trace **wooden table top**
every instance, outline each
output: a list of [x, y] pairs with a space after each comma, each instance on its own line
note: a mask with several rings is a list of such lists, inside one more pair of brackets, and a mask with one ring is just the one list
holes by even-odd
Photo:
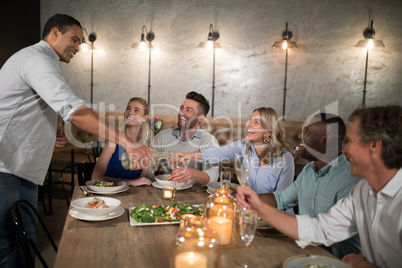
[[[152, 186], [148, 187], [152, 194], [148, 194], [144, 186], [139, 187], [130, 187], [128, 191], [110, 196], [121, 200], [121, 205], [125, 210], [123, 215], [115, 219], [104, 221], [82, 221], [74, 218], [68, 214], [66, 220], [54, 266], [55, 268], [66, 267], [168, 267], [173, 254], [174, 247], [173, 242], [179, 227], [178, 224], [155, 226], [130, 226], [128, 208], [137, 206], [141, 204], [156, 205], [168, 205], [174, 202], [162, 199], [162, 190]], [[320, 247], [309, 247], [302, 249], [291, 239], [283, 236], [274, 229], [264, 231], [260, 230], [247, 250], [240, 246], [220, 249], [220, 267], [238, 267], [245, 262], [251, 267], [282, 267], [283, 262], [290, 257], [303, 254], [320, 255], [335, 258], [332, 254]], [[192, 204], [202, 204], [208, 195], [205, 191], [206, 187], [197, 185], [190, 189], [175, 192], [177, 202]], [[85, 197], [77, 185], [74, 190], [72, 200]], [[67, 226], [90, 226], [87, 228], [67, 229]], [[100, 228], [94, 226], [105, 226]]]

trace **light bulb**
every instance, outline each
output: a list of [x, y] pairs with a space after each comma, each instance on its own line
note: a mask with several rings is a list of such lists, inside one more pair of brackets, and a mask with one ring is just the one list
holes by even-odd
[[207, 50], [212, 50], [214, 46], [214, 45], [213, 41], [207, 41], [207, 42], [206, 46]]
[[147, 47], [147, 43], [146, 45], [145, 41], [141, 41], [139, 45], [139, 47], [141, 51], [145, 51]]
[[83, 52], [88, 52], [88, 45], [86, 43], [82, 43], [81, 46], [82, 53]]
[[372, 49], [374, 45], [374, 43], [372, 39], [369, 39], [367, 45], [367, 49]]
[[287, 43], [287, 42], [285, 39], [284, 42], [282, 44], [282, 49], [286, 50], [288, 48]]

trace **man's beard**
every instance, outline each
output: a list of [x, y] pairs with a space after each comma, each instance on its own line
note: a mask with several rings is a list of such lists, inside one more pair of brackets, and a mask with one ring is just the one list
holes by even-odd
[[189, 119], [183, 116], [181, 117], [183, 117], [187, 120], [185, 124], [180, 124], [180, 120], [181, 116], [179, 114], [178, 119], [178, 124], [177, 122], [178, 127], [182, 130], [192, 129], [193, 128], [197, 125], [198, 121], [198, 116], [194, 117], [189, 120]]

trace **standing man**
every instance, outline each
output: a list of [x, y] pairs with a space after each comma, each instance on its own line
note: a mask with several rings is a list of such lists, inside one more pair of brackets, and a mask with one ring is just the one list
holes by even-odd
[[[181, 106], [178, 115], [178, 128], [171, 130], [165, 130], [160, 132], [153, 138], [152, 145], [155, 150], [163, 152], [169, 151], [172, 152], [192, 152], [202, 149], [219, 147], [218, 142], [214, 136], [204, 130], [200, 129], [199, 124], [203, 122], [210, 108], [208, 100], [202, 95], [193, 91], [187, 94], [185, 100]], [[217, 181], [219, 173], [219, 167], [215, 165], [198, 162], [189, 162], [188, 166], [184, 166], [178, 169], [173, 169], [172, 174], [172, 179], [179, 182], [192, 178], [199, 184], [204, 185], [212, 181]], [[152, 179], [154, 174], [150, 174], [149, 174]], [[150, 168], [151, 173], [152, 173], [152, 168]]]
[[[314, 116], [304, 127], [302, 133], [303, 143], [301, 147], [301, 157], [312, 162], [306, 165], [298, 176], [294, 183], [284, 190], [271, 193], [263, 194], [259, 195], [262, 201], [281, 210], [285, 210], [290, 209], [298, 205], [300, 215], [308, 215], [313, 218], [317, 218], [319, 213], [325, 213], [339, 200], [349, 195], [350, 192], [361, 179], [352, 176], [350, 166], [342, 152], [342, 142], [346, 133], [346, 127], [343, 120], [338, 116], [326, 113], [321, 113]], [[359, 237], [357, 235], [347, 240], [333, 244], [331, 248], [332, 253], [340, 259], [344, 256], [350, 253], [361, 253]]]
[[311, 218], [307, 215], [293, 216], [288, 215], [262, 202], [250, 188], [244, 187], [239, 187], [237, 197], [239, 204], [257, 211], [259, 215], [276, 229], [296, 240], [299, 246], [316, 245], [324, 244], [328, 246], [357, 234], [360, 236], [362, 251], [362, 255], [353, 253], [345, 256], [342, 260], [354, 267], [400, 267], [402, 247], [402, 118], [402, 106], [384, 106], [358, 109], [353, 112], [349, 119], [351, 123], [346, 137], [348, 142], [342, 151], [350, 163], [352, 175], [363, 178], [351, 192], [349, 196], [339, 201], [325, 214], [319, 214], [317, 218]]
[[[43, 184], [51, 158], [56, 139], [56, 133], [57, 113], [61, 116], [65, 122], [70, 122], [86, 131], [122, 145], [138, 158], [145, 156], [144, 166], [148, 163], [151, 157], [146, 148], [137, 146], [130, 146], [123, 134], [100, 121], [96, 113], [84, 105], [84, 101], [74, 95], [64, 79], [58, 65], [60, 61], [68, 63], [79, 50], [79, 46], [83, 37], [83, 31], [79, 21], [67, 15], [57, 14], [47, 21], [44, 28], [42, 39], [39, 43], [21, 50], [10, 57], [0, 70], [0, 220], [0, 267], [4, 267], [6, 261], [10, 267], [26, 267], [25, 262], [14, 228], [8, 220], [10, 208], [15, 201], [22, 199], [27, 200], [37, 208], [38, 186]], [[34, 224], [26, 224], [27, 232], [36, 241], [38, 227]], [[27, 222], [32, 219], [25, 213], [23, 217]], [[99, 129], [106, 130], [102, 134]]]

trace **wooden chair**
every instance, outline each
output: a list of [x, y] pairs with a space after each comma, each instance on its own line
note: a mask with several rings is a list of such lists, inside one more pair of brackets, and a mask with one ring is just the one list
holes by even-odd
[[[73, 191], [75, 184], [74, 180], [75, 182], [74, 174], [78, 175], [77, 176], [78, 181], [78, 185], [83, 186], [84, 186], [87, 181], [91, 180], [92, 173], [95, 166], [95, 162], [86, 162], [82, 163], [79, 163], [67, 166], [68, 167], [63, 168], [60, 174], [60, 179], [68, 208], [69, 208], [70, 204], [69, 195], [68, 197], [67, 191], [65, 187], [65, 184], [69, 184], [71, 187], [71, 192]], [[66, 172], [72, 174], [71, 179], [72, 180], [68, 183], [65, 182], [63, 176]]]
[[25, 213], [30, 213], [35, 215], [39, 223], [46, 234], [50, 242], [56, 253], [57, 253], [58, 249], [43, 220], [37, 211], [32, 204], [25, 200], [19, 200], [14, 203], [12, 207], [12, 219], [14, 224], [15, 224], [18, 235], [28, 267], [35, 267], [34, 256], [31, 255], [30, 247], [34, 250], [36, 255], [40, 261], [43, 267], [48, 267], [36, 244], [25, 230], [24, 226], [35, 224], [37, 222], [23, 222], [21, 215], [22, 207]]

